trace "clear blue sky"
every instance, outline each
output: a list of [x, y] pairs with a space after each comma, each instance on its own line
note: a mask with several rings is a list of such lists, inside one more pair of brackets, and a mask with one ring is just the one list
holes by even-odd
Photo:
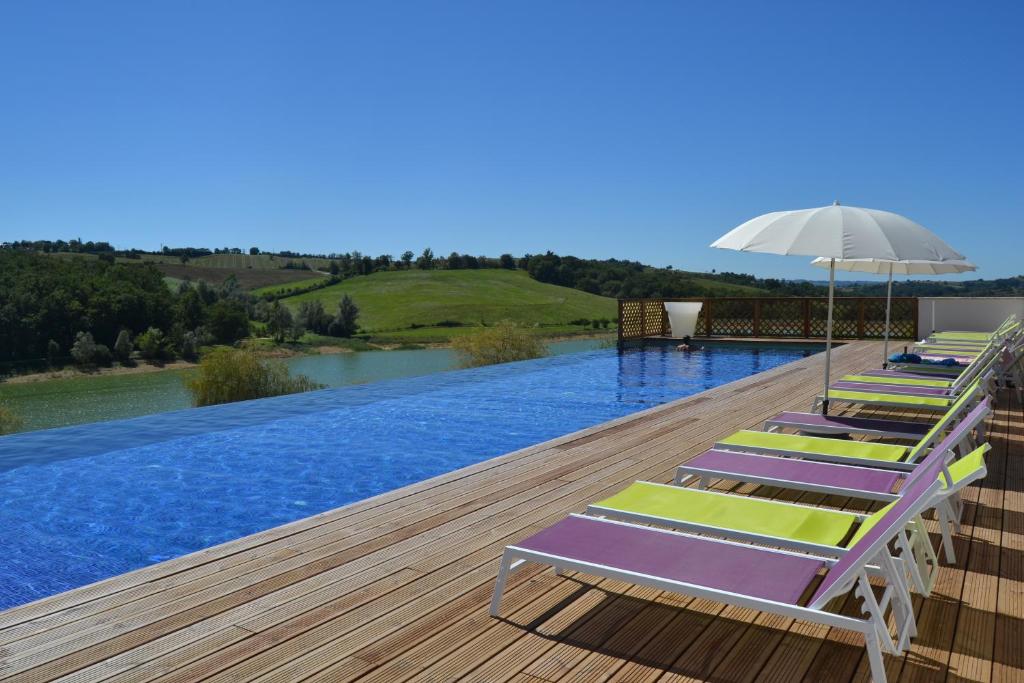
[[1024, 221], [1024, 54], [1020, 3], [644, 2], [286, 2], [11, 2], [0, 9], [0, 240], [75, 237], [153, 249], [160, 244], [378, 253], [423, 249], [490, 254], [553, 251], [587, 257], [617, 257], [696, 270], [729, 269], [774, 276], [821, 277], [804, 259], [738, 254], [706, 248], [715, 237], [761, 212], [841, 202], [901, 212], [931, 228], [978, 263], [986, 279], [1020, 273]]

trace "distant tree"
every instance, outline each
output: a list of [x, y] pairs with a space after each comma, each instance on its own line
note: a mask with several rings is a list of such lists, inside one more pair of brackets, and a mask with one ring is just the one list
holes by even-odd
[[232, 273], [222, 282], [217, 293], [219, 299], [246, 299], [244, 291], [238, 281], [236, 276]]
[[188, 331], [183, 334], [180, 349], [182, 358], [189, 361], [195, 361], [199, 356], [199, 349], [200, 345], [198, 335], [193, 331]]
[[244, 304], [238, 301], [220, 300], [207, 309], [206, 326], [217, 342], [224, 344], [231, 344], [249, 335], [249, 319]]
[[447, 269], [454, 270], [461, 269], [464, 267], [463, 263], [463, 259], [458, 252], [453, 251], [447, 258]]
[[140, 356], [145, 359], [155, 361], [166, 360], [172, 356], [170, 349], [170, 343], [163, 331], [155, 327], [151, 327], [137, 337], [136, 342]]
[[329, 265], [328, 272], [333, 276], [337, 276], [340, 272], [340, 268], [337, 261], [332, 260]]
[[359, 310], [357, 306], [348, 294], [344, 294], [339, 304], [338, 312], [329, 327], [328, 334], [337, 337], [351, 337], [358, 330], [357, 320], [359, 316]]
[[261, 322], [269, 322], [272, 306], [269, 300], [265, 299], [261, 299], [253, 305], [252, 319]]
[[516, 264], [514, 259], [511, 255], [506, 253], [501, 255], [499, 260], [500, 262], [500, 267], [504, 269], [514, 270], [516, 268]]
[[271, 308], [267, 325], [267, 329], [272, 336], [275, 342], [282, 343], [291, 332], [295, 324], [291, 311], [285, 306], [281, 305], [279, 301], [275, 301]]
[[257, 247], [251, 247], [249, 250], [249, 255], [254, 256], [259, 255], [261, 250]]
[[121, 364], [126, 365], [131, 362], [131, 356], [133, 349], [133, 345], [130, 332], [123, 328], [119, 333], [113, 347], [114, 355]]
[[192, 330], [204, 323], [206, 312], [206, 305], [200, 292], [196, 288], [188, 287], [179, 295], [174, 307], [174, 321], [186, 330]]
[[410, 269], [414, 258], [414, 252], [406, 250], [408, 251], [403, 252], [400, 258], [403, 264], [405, 269]]
[[47, 344], [47, 358], [48, 366], [52, 368], [55, 367], [61, 351], [60, 345], [54, 339], [50, 339]]
[[326, 334], [331, 322], [331, 317], [325, 310], [321, 301], [317, 300], [300, 302], [296, 322], [306, 329], [317, 334]]
[[112, 357], [109, 348], [102, 344], [98, 344], [95, 342], [92, 334], [88, 332], [79, 332], [76, 336], [76, 340], [71, 350], [71, 354], [76, 363], [83, 366], [106, 366], [110, 364]]
[[479, 269], [481, 265], [480, 260], [476, 257], [468, 255], [464, 255], [462, 259], [464, 267], [468, 269]]
[[424, 270], [428, 270], [434, 268], [435, 255], [429, 247], [423, 250], [423, 252], [416, 262], [417, 268]]

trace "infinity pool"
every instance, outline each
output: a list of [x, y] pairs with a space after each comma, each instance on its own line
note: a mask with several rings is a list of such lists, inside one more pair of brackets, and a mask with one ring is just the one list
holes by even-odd
[[620, 353], [611, 349], [198, 409], [0, 437], [0, 608], [6, 608], [302, 518], [778, 366], [814, 352], [805, 348], [719, 348], [691, 355], [664, 349]]

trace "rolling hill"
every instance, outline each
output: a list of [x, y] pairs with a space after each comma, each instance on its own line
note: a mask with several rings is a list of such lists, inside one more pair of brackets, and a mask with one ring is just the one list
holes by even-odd
[[[360, 308], [360, 325], [363, 330], [372, 333], [407, 331], [402, 336], [426, 340], [438, 333], [438, 323], [458, 323], [464, 326], [477, 326], [507, 319], [529, 325], [566, 326], [575, 319], [616, 319], [616, 300], [564, 287], [537, 282], [522, 271], [489, 269], [485, 270], [417, 270], [382, 272], [350, 279], [322, 289], [282, 299], [283, 303], [296, 310], [302, 301], [319, 300], [329, 312], [333, 312], [344, 294], [349, 294]], [[422, 331], [421, 327], [434, 328], [434, 334]], [[442, 336], [451, 336], [450, 330]]]

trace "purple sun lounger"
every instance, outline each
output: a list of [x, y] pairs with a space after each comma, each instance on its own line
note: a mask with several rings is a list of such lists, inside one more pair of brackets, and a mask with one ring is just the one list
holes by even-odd
[[[926, 436], [936, 423], [866, 417], [851, 415], [822, 415], [819, 411], [810, 413], [787, 411], [766, 420], [762, 427], [763, 431], [778, 431], [782, 429], [793, 429], [811, 435], [847, 434], [889, 439], [919, 441]], [[983, 393], [983, 386], [979, 383], [967, 389], [966, 405], [968, 409], [974, 405], [974, 398]], [[948, 412], [938, 422], [956, 417]], [[954, 404], [949, 411], [955, 411], [958, 405]]]
[[[712, 448], [677, 467], [674, 483], [680, 486], [695, 478], [699, 488], [705, 488], [710, 481], [719, 479], [878, 501], [890, 502], [900, 497], [899, 492], [937, 462], [943, 465], [956, 456], [956, 448], [964, 448], [974, 427], [981, 424], [991, 411], [987, 401], [977, 405], [919, 464], [908, 471], [907, 464], [867, 460], [863, 465], [840, 464]], [[958, 527], [962, 511], [959, 496], [953, 492], [938, 508], [946, 557], [949, 562], [956, 562], [950, 527]], [[895, 465], [901, 465], [901, 469], [890, 469]], [[977, 476], [985, 476], [982, 470]]]
[[[939, 489], [940, 461], [909, 486], [902, 497], [840, 559], [826, 558], [620, 522], [573, 515], [503, 550], [490, 611], [497, 617], [509, 573], [525, 561], [554, 567], [558, 575], [570, 570], [751, 609], [860, 633], [864, 638], [873, 679], [878, 683], [886, 681], [882, 650], [899, 655], [916, 633], [912, 606], [898, 587], [902, 574], [888, 548], [888, 542], [925, 508]], [[863, 618], [839, 614], [825, 609], [830, 600], [851, 591], [862, 601]], [[869, 565], [877, 565], [888, 583], [877, 601], [868, 577]], [[893, 638], [886, 617], [890, 610], [895, 623], [897, 639]], [[825, 574], [815, 589], [814, 583], [821, 572]]]

